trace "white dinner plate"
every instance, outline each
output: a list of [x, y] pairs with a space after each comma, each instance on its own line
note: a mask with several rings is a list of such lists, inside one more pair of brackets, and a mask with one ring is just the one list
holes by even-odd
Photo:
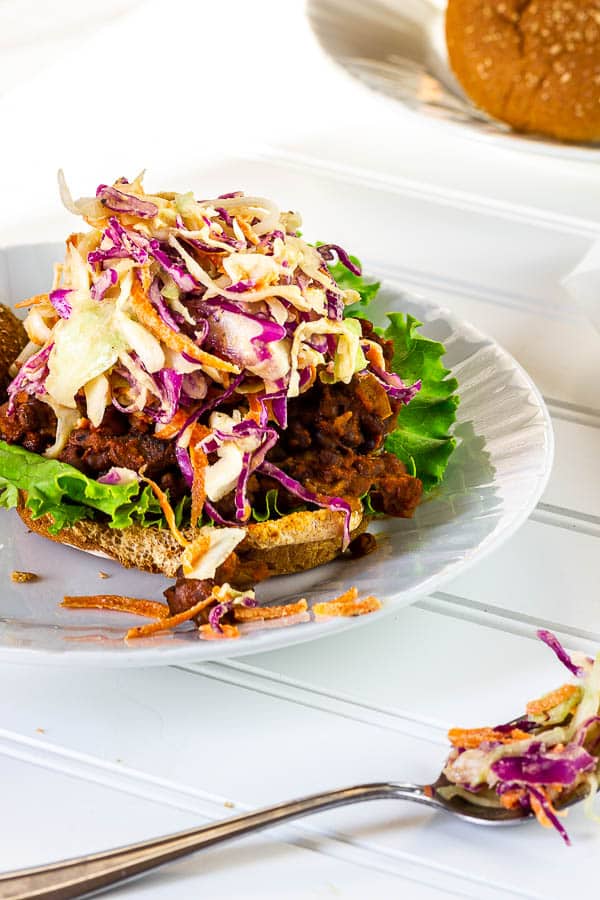
[[[553, 436], [550, 420], [539, 392], [525, 371], [499, 345], [448, 311], [385, 282], [374, 307], [382, 323], [387, 310], [407, 311], [424, 322], [423, 333], [446, 344], [446, 364], [459, 381], [460, 403], [455, 431], [458, 443], [442, 487], [425, 499], [412, 520], [383, 520], [372, 526], [379, 536], [377, 551], [358, 561], [341, 560], [296, 576], [279, 577], [258, 586], [259, 600], [280, 602], [306, 597], [309, 602], [330, 599], [355, 584], [360, 596], [375, 594], [384, 603], [381, 611], [353, 619], [312, 620], [310, 615], [248, 628], [239, 640], [204, 641], [194, 629], [124, 642], [125, 629], [144, 620], [115, 612], [65, 610], [58, 606], [64, 594], [110, 593], [158, 599], [169, 582], [164, 578], [122, 568], [120, 564], [51, 542], [29, 532], [14, 511], [0, 511], [0, 660], [27, 663], [103, 666], [152, 666], [244, 655], [333, 634], [350, 627], [366, 626], [379, 617], [396, 611], [440, 586], [497, 547], [517, 530], [537, 503], [549, 477], [553, 455]], [[63, 249], [53, 244], [10, 249], [11, 302], [42, 290], [47, 282], [50, 260], [58, 258]], [[39, 576], [35, 582], [14, 584], [9, 576], [13, 570], [29, 571]]]
[[440, 126], [445, 126], [469, 138], [488, 142], [500, 147], [572, 160], [598, 161], [600, 157], [600, 143], [566, 143], [541, 135], [518, 134], [507, 125], [488, 116], [469, 101], [451, 71], [447, 57], [444, 28], [444, 4], [439, 5], [426, 0], [308, 0], [307, 9], [311, 26], [325, 52], [347, 71], [371, 88], [399, 102], [402, 108], [409, 110]]

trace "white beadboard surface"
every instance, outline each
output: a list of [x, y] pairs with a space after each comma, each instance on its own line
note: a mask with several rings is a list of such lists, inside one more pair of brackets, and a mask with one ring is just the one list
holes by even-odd
[[[551, 411], [556, 437], [556, 466], [544, 496], [526, 525], [500, 550], [435, 594], [384, 620], [313, 643], [220, 663], [150, 670], [72, 671], [20, 666], [0, 666], [0, 776], [4, 813], [0, 820], [0, 871], [153, 837], [239, 811], [333, 786], [383, 779], [428, 781], [443, 764], [448, 726], [490, 724], [512, 717], [526, 700], [562, 682], [563, 673], [548, 650], [535, 639], [536, 627], [551, 626], [569, 647], [591, 651], [600, 646], [599, 546], [600, 532], [600, 339], [559, 283], [600, 231], [600, 168], [480, 145], [419, 120], [349, 79], [328, 60], [311, 35], [300, 3], [113, 2], [101, 17], [74, 0], [57, 1], [51, 30], [37, 4], [0, 1], [0, 114], [3, 136], [0, 244], [59, 241], [73, 224], [55, 199], [55, 169], [63, 165], [76, 193], [147, 165], [149, 185], [193, 188], [204, 194], [241, 187], [265, 193], [303, 211], [307, 235], [346, 244], [385, 279], [442, 302], [502, 343], [534, 377]], [[113, 892], [123, 898], [415, 898], [561, 898], [588, 895], [596, 879], [600, 829], [575, 808], [567, 819], [573, 847], [532, 823], [509, 829], [478, 828], [404, 804], [387, 802], [341, 810], [195, 856]]]

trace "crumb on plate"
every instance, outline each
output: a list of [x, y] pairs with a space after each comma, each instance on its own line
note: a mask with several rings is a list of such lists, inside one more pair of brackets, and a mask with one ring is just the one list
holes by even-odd
[[26, 583], [36, 581], [38, 578], [37, 574], [30, 572], [23, 571], [13, 570], [10, 575], [11, 579], [14, 583]]

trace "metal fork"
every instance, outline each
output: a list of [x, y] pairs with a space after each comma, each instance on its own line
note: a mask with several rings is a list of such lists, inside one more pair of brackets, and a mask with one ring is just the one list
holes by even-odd
[[[386, 799], [411, 801], [428, 807], [433, 810], [448, 812], [470, 822], [483, 825], [514, 825], [531, 818], [532, 814], [521, 810], [476, 806], [457, 796], [448, 801], [438, 790], [450, 784], [442, 774], [434, 783], [427, 785], [393, 782], [372, 783], [330, 791], [291, 801], [194, 829], [107, 851], [43, 866], [0, 875], [0, 898], [6, 900], [67, 900], [91, 895], [204, 848], [235, 838], [240, 837], [314, 813], [365, 801]], [[588, 787], [584, 785], [573, 792], [557, 807], [564, 808], [584, 798]]]

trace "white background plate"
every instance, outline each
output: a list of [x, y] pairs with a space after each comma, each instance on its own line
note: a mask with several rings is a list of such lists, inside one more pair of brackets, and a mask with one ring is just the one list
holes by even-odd
[[[316, 638], [373, 621], [436, 589], [504, 541], [526, 520], [546, 485], [552, 464], [553, 440], [550, 422], [539, 392], [522, 368], [498, 345], [444, 309], [404, 293], [387, 279], [375, 306], [382, 321], [386, 310], [408, 311], [424, 322], [423, 333], [446, 343], [446, 363], [459, 380], [461, 400], [456, 429], [460, 445], [453, 456], [443, 487], [422, 504], [413, 520], [385, 520], [374, 527], [381, 534], [377, 551], [361, 561], [339, 561], [297, 576], [276, 579], [259, 586], [258, 599], [282, 601], [306, 596], [309, 601], [328, 599], [356, 584], [360, 595], [375, 594], [385, 603], [382, 611], [362, 618], [288, 622], [248, 630], [238, 641], [201, 641], [195, 631], [169, 633], [127, 643], [123, 641], [124, 630], [141, 619], [110, 612], [62, 610], [58, 604], [64, 594], [114, 593], [160, 599], [167, 579], [124, 569], [117, 565], [29, 534], [14, 511], [0, 513], [0, 580], [4, 587], [0, 615], [0, 660], [70, 665], [133, 666], [161, 665], [243, 655]], [[60, 257], [57, 245], [36, 245], [6, 250], [12, 302], [43, 289], [51, 260]], [[12, 569], [36, 572], [40, 580], [27, 584], [14, 584], [9, 580]], [[109, 574], [110, 579], [100, 579], [100, 570]], [[366, 272], [377, 272], [366, 264]]]

